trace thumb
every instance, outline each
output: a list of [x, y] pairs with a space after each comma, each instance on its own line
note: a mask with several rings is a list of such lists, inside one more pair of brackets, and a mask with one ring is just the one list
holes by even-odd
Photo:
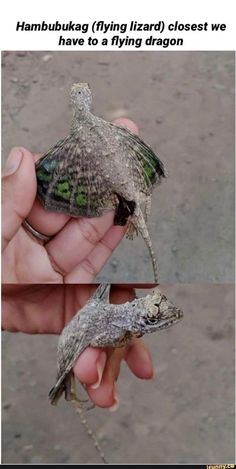
[[2, 212], [3, 216], [2, 221], [2, 250], [4, 250], [20, 227], [23, 221], [27, 216], [31, 209], [35, 199], [37, 187], [35, 171], [35, 165], [34, 158], [31, 152], [23, 148], [14, 147], [9, 154], [3, 173], [2, 186]]

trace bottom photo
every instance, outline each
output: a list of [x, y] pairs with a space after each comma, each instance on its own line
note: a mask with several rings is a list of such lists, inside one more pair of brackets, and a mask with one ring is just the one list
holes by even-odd
[[2, 299], [2, 463], [38, 464], [141, 463], [155, 464], [188, 463], [234, 463], [234, 284], [178, 284], [174, 285], [138, 284], [104, 284], [59, 285], [3, 285]]

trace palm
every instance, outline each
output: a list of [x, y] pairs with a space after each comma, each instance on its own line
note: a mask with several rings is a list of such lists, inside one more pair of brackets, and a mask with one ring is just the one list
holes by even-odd
[[52, 237], [44, 247], [21, 226], [4, 251], [3, 256], [4, 268], [3, 283], [10, 283], [88, 283], [92, 281], [110, 256], [112, 252], [125, 234], [126, 228], [113, 225], [114, 212], [109, 212], [98, 218], [80, 218], [74, 219], [62, 214], [45, 211], [39, 202], [35, 200], [27, 219], [37, 231]]
[[9, 245], [8, 245], [3, 254], [3, 282], [6, 283], [28, 284], [47, 283], [62, 283], [63, 277], [54, 270], [50, 261], [47, 251], [43, 246], [31, 239], [22, 227], [21, 227]]
[[[44, 333], [59, 334], [65, 325], [79, 309], [81, 309], [96, 289], [96, 285], [68, 285], [63, 288], [59, 285], [26, 285], [22, 286], [16, 285], [8, 285], [3, 287], [3, 327], [7, 330], [16, 330], [27, 333]], [[114, 287], [111, 294], [111, 301], [115, 303], [122, 303], [134, 297], [134, 292], [132, 288], [118, 287]]]

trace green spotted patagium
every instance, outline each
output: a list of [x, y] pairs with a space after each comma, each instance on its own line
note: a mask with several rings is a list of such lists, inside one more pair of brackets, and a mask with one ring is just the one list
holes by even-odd
[[[37, 186], [38, 196], [46, 210], [63, 212], [74, 217], [97, 217], [110, 210], [115, 210], [114, 224], [121, 225], [129, 224], [128, 235], [132, 235], [134, 231], [139, 231], [147, 245], [151, 256], [154, 272], [155, 281], [157, 281], [157, 265], [146, 223], [147, 216], [149, 215], [151, 195], [154, 185], [160, 182], [162, 177], [165, 177], [165, 170], [163, 164], [148, 145], [127, 129], [113, 124], [93, 115], [90, 111], [92, 97], [89, 85], [85, 83], [79, 83], [72, 86], [70, 95], [74, 113], [71, 125], [70, 134], [59, 141], [40, 158], [36, 164]], [[142, 208], [143, 204], [145, 208], [144, 216]]]

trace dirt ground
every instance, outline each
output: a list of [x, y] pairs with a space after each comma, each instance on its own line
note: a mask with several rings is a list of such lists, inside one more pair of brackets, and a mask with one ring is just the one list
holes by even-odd
[[[94, 95], [93, 108], [94, 112], [108, 120], [123, 116], [131, 118], [138, 124], [142, 138], [151, 145], [166, 165], [169, 176], [154, 192], [150, 229], [155, 251], [159, 256], [160, 278], [163, 283], [191, 282], [233, 282], [234, 203], [234, 52], [134, 52], [6, 52], [3, 56], [2, 92], [3, 114], [3, 154], [5, 158], [12, 145], [21, 145], [39, 153], [44, 152], [59, 139], [68, 133], [71, 114], [68, 97], [71, 84], [80, 81], [90, 82]], [[153, 282], [150, 259], [143, 241], [137, 238], [133, 241], [124, 240], [101, 273], [98, 280], [118, 282]]]
[[[183, 310], [185, 315], [183, 321], [171, 329], [151, 335], [145, 339], [152, 353], [155, 370], [155, 378], [152, 382], [138, 381], [124, 366], [118, 384], [120, 409], [112, 415], [108, 410], [96, 409], [87, 413], [88, 422], [95, 430], [110, 463], [234, 463], [234, 285], [186, 285], [161, 286], [162, 291]], [[3, 333], [3, 360], [2, 381], [3, 385], [2, 434], [2, 454], [4, 463], [100, 463], [99, 458], [89, 438], [82, 427], [73, 407], [61, 400], [57, 407], [50, 406], [46, 394], [55, 381], [56, 349], [57, 338], [52, 336], [31, 336]]]

